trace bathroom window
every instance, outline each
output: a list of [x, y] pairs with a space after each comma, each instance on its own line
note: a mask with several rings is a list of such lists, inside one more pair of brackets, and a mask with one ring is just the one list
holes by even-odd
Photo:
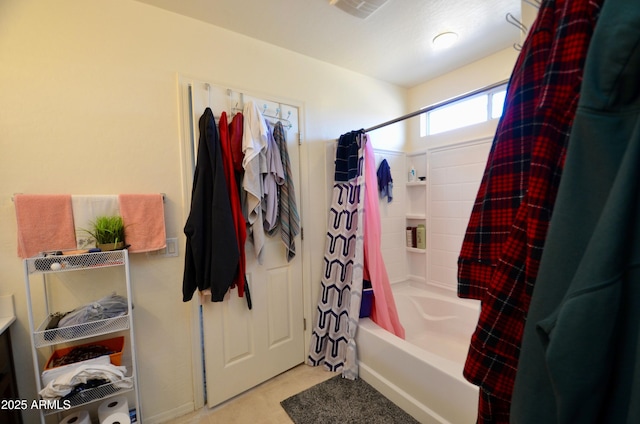
[[420, 137], [437, 134], [494, 119], [500, 118], [502, 114], [506, 93], [506, 84], [482, 93], [467, 97], [450, 104], [439, 107], [420, 115]]

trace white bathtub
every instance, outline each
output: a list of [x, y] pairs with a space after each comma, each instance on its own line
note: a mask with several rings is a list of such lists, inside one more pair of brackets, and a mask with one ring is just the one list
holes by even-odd
[[467, 382], [461, 374], [469, 345], [469, 339], [477, 323], [479, 308], [477, 302], [455, 298], [455, 293], [432, 288], [423, 283], [408, 281], [393, 285], [394, 296], [401, 320], [406, 332], [406, 340], [401, 339], [384, 330], [367, 318], [361, 319], [356, 338], [360, 369], [360, 377], [370, 384], [422, 423], [447, 423], [456, 424], [475, 423], [478, 397], [478, 388]]

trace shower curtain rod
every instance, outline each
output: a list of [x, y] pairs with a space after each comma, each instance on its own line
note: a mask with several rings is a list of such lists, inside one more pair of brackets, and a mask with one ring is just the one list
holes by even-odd
[[363, 130], [366, 132], [370, 132], [378, 129], [428, 112], [439, 107], [445, 106], [460, 100], [464, 98], [479, 94], [483, 92], [491, 90], [505, 84], [510, 80], [507, 79], [466, 93], [440, 102], [391, 120], [385, 122]]

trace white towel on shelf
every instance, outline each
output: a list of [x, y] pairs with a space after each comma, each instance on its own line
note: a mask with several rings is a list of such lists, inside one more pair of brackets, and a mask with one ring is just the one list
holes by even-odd
[[118, 195], [71, 195], [75, 231], [76, 233], [77, 248], [80, 249], [95, 247], [95, 241], [85, 230], [90, 230], [97, 217], [104, 216], [120, 216]]
[[101, 379], [106, 380], [111, 383], [114, 387], [121, 388], [131, 388], [133, 383], [130, 379], [126, 380], [126, 366], [117, 366], [110, 364], [100, 365], [92, 364], [90, 365], [81, 365], [68, 372], [57, 377], [39, 392], [43, 399], [48, 400], [60, 399], [68, 394], [78, 385], [93, 379]]

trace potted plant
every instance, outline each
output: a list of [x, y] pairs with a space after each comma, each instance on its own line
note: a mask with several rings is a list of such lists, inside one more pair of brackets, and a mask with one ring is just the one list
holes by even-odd
[[96, 247], [101, 249], [103, 251], [116, 250], [124, 248], [124, 238], [125, 226], [121, 216], [99, 216], [92, 224], [92, 230], [83, 230], [94, 238], [96, 242]]

